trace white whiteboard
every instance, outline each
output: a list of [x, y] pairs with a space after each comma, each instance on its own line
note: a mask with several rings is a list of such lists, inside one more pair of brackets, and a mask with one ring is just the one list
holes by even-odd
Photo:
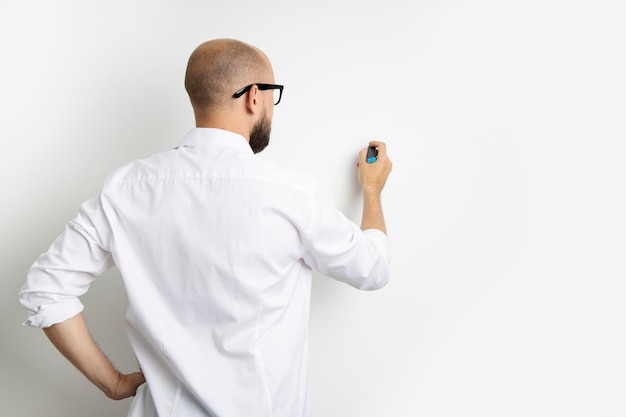
[[[315, 276], [310, 335], [311, 388], [314, 416], [405, 417], [623, 416], [626, 411], [626, 274], [625, 122], [626, 107], [625, 6], [619, 1], [370, 1], [104, 1], [0, 1], [0, 186], [2, 191], [0, 249], [0, 414], [10, 416], [72, 417], [125, 415], [129, 401], [110, 402], [55, 351], [40, 331], [20, 327], [26, 313], [16, 301], [27, 268], [61, 231], [81, 203], [96, 193], [108, 173], [121, 164], [173, 146], [194, 123], [182, 82], [188, 54], [202, 41], [229, 36], [261, 47], [272, 60], [277, 82], [286, 85], [282, 103], [275, 109], [272, 141], [262, 156], [310, 172], [331, 189], [339, 207], [358, 224], [361, 211], [354, 157], [369, 139], [386, 140], [394, 168], [382, 198], [393, 251], [393, 276], [390, 285], [379, 292], [364, 293], [320, 276]], [[124, 372], [136, 369], [123, 329], [125, 295], [116, 271], [109, 271], [84, 298], [85, 315], [100, 346]]]

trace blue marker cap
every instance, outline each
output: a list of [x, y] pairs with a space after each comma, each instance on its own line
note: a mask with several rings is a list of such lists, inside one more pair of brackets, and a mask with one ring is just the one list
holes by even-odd
[[368, 163], [372, 163], [376, 161], [377, 159], [378, 150], [377, 149], [375, 146], [369, 146], [367, 151], [366, 162]]

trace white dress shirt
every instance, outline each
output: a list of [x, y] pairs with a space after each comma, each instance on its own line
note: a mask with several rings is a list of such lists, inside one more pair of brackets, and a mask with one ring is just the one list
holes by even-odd
[[32, 266], [20, 294], [21, 303], [31, 312], [25, 324], [35, 327], [47, 327], [73, 317], [84, 309], [79, 299], [96, 277], [115, 264], [123, 278], [129, 302], [126, 320], [128, 337], [148, 382], [139, 388], [128, 416], [234, 417], [297, 417], [310, 415], [308, 400], [307, 338], [312, 269], [361, 289], [377, 289], [388, 283], [390, 272], [387, 236], [379, 230], [362, 230], [342, 215], [312, 177], [256, 157], [243, 136], [217, 129], [193, 128], [176, 148], [124, 166], [109, 176], [99, 196], [83, 203], [76, 218], [68, 223], [64, 232]]

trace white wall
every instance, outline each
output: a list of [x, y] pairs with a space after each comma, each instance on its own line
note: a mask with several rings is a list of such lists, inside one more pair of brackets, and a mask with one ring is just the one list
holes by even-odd
[[[235, 37], [261, 47], [273, 61], [277, 81], [286, 85], [283, 102], [276, 108], [271, 146], [261, 155], [312, 173], [333, 190], [338, 206], [358, 223], [360, 204], [354, 161], [357, 151], [373, 138], [387, 141], [394, 168], [383, 197], [393, 250], [393, 283], [379, 292], [363, 293], [318, 275], [315, 280], [311, 325], [311, 386], [315, 416], [405, 417], [624, 416], [626, 412], [625, 252], [626, 248], [624, 139], [626, 101], [625, 8], [620, 1], [497, 0], [279, 1], [0, 1], [0, 188], [3, 196], [0, 206], [0, 414], [8, 416], [123, 416], [130, 402], [110, 402], [56, 352], [40, 331], [20, 326], [26, 315], [16, 299], [27, 268], [61, 231], [80, 203], [95, 194], [109, 172], [123, 163], [173, 146], [194, 122], [182, 83], [187, 57], [199, 43], [214, 37]], [[122, 327], [125, 298], [117, 271], [109, 271], [83, 299], [95, 339], [119, 367], [129, 372], [136, 367]]]

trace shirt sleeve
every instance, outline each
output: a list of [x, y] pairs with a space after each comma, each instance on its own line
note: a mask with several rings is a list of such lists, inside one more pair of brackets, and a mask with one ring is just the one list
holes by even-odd
[[363, 231], [353, 222], [346, 218], [336, 207], [328, 194], [324, 190], [319, 190], [317, 199], [314, 203], [313, 216], [313, 224], [310, 235], [305, 241], [304, 260], [310, 266], [323, 274], [363, 290], [374, 290], [382, 288], [389, 282], [391, 270], [390, 259], [390, 249], [387, 235], [378, 229], [371, 229]]
[[104, 242], [108, 235], [108, 226], [98, 197], [82, 204], [76, 218], [68, 222], [63, 233], [53, 242], [49, 249], [38, 258], [28, 271], [26, 281], [21, 289], [19, 296], [20, 303], [30, 312], [24, 325], [43, 328], [62, 322], [74, 316], [84, 309], [78, 297], [86, 293], [94, 279], [113, 266], [113, 260]]

